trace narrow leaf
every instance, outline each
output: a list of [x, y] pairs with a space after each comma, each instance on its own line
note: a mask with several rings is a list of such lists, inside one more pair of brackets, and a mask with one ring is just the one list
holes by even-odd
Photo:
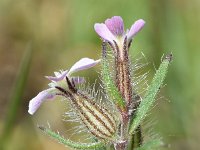
[[160, 88], [161, 87], [166, 75], [168, 68], [170, 62], [172, 58], [172, 54], [168, 55], [163, 60], [152, 81], [152, 82], [148, 88], [143, 100], [141, 102], [136, 112], [136, 115], [131, 124], [129, 130], [129, 134], [133, 134], [133, 133], [140, 124], [141, 122], [145, 117], [149, 110], [152, 106], [154, 101], [155, 101], [156, 94], [157, 94]]
[[40, 129], [46, 134], [52, 138], [56, 140], [60, 143], [65, 145], [66, 146], [77, 149], [97, 149], [103, 147], [104, 147], [104, 143], [100, 142], [92, 143], [80, 143], [72, 141], [68, 139], [66, 139], [62, 136], [57, 133], [54, 132], [49, 129], [48, 129], [44, 127], [39, 126], [39, 130]]

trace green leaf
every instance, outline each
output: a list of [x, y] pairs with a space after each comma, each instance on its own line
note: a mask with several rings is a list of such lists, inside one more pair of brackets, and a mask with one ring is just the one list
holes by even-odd
[[122, 97], [113, 81], [113, 78], [112, 78], [110, 69], [109, 64], [105, 58], [102, 58], [102, 75], [103, 83], [105, 87], [106, 92], [109, 98], [114, 101], [114, 103], [122, 109], [126, 108], [125, 107], [125, 102]]
[[141, 102], [136, 112], [136, 115], [131, 124], [129, 130], [129, 134], [133, 134], [133, 133], [140, 124], [142, 120], [146, 117], [146, 115], [151, 107], [152, 107], [155, 100], [156, 95], [158, 92], [165, 78], [168, 68], [170, 62], [172, 58], [172, 54], [168, 55], [167, 55], [164, 60], [163, 60], [152, 81], [152, 82], [148, 88], [143, 100]]
[[138, 148], [135, 149], [137, 150], [156, 150], [156, 148], [158, 148], [163, 145], [163, 142], [159, 139], [155, 139], [157, 140], [152, 140], [145, 143], [140, 147]]
[[66, 139], [62, 136], [57, 133], [54, 132], [49, 129], [48, 129], [44, 127], [39, 126], [39, 130], [40, 129], [46, 134], [52, 138], [56, 140], [60, 143], [65, 145], [66, 146], [77, 149], [97, 149], [105, 146], [105, 143], [101, 142], [91, 143], [80, 143], [72, 141], [68, 139]]
[[12, 90], [10, 100], [9, 98], [8, 111], [5, 120], [4, 128], [1, 136], [2, 136], [0, 140], [0, 149], [3, 149], [3, 144], [5, 144], [8, 140], [8, 139], [12, 132], [13, 127], [14, 127], [17, 116], [20, 106], [22, 102], [22, 98], [26, 84], [27, 79], [31, 62], [32, 54], [32, 49], [29, 44], [28, 47], [25, 51], [19, 68], [17, 76], [15, 80], [15, 83]]

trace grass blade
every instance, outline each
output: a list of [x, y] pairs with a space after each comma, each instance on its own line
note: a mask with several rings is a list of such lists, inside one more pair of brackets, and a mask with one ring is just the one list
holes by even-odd
[[15, 121], [17, 117], [18, 111], [22, 101], [22, 98], [26, 83], [29, 71], [31, 58], [32, 56], [32, 50], [29, 46], [25, 51], [24, 55], [19, 68], [17, 78], [16, 76], [14, 87], [13, 85], [12, 93], [10, 98], [10, 102], [7, 109], [8, 110], [7, 115], [5, 121], [3, 132], [1, 136], [0, 143], [1, 146], [0, 149], [4, 147], [3, 145], [5, 145], [7, 140], [8, 139], [15, 124]]

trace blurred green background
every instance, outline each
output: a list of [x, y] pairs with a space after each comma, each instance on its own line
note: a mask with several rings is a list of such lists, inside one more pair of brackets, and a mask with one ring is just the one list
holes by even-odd
[[[69, 107], [59, 100], [45, 103], [33, 117], [27, 113], [29, 100], [34, 97], [37, 93], [46, 88], [48, 82], [43, 76], [50, 75], [55, 71], [69, 68], [78, 60], [83, 57], [89, 57], [95, 59], [100, 58], [101, 46], [101, 41], [93, 29], [94, 23], [101, 22], [115, 15], [120, 15], [124, 20], [126, 28], [130, 27], [135, 20], [142, 18], [146, 21], [145, 27], [135, 38], [130, 51], [131, 55], [136, 56], [141, 52], [144, 53], [149, 63], [150, 77], [147, 79], [150, 81], [155, 71], [154, 67], [158, 68], [163, 54], [172, 52], [175, 58], [170, 66], [168, 75], [165, 81], [166, 84], [159, 95], [163, 97], [158, 99], [156, 106], [151, 113], [156, 123], [153, 127], [163, 138], [163, 140], [166, 144], [166, 149], [179, 150], [195, 150], [200, 149], [200, 111], [199, 113], [200, 99], [200, 52], [199, 48], [200, 40], [200, 0], [194, 0], [101, 0], [97, 1], [93, 0], [0, 0], [0, 105], [0, 133], [1, 145], [0, 149], [11, 150], [34, 150], [38, 149], [43, 150], [61, 150], [68, 149], [52, 140], [38, 130], [37, 125], [41, 125], [48, 126], [48, 122], [53, 130], [58, 130], [67, 137], [73, 136], [70, 129], [71, 124], [63, 122], [62, 114]], [[92, 82], [98, 77], [99, 67], [95, 67], [87, 71], [84, 71], [79, 74], [84, 76]]]

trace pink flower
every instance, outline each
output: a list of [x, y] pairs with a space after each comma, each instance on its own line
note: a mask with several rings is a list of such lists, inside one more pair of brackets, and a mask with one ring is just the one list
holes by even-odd
[[126, 36], [128, 41], [132, 40], [135, 35], [142, 29], [145, 23], [145, 21], [141, 19], [137, 20], [131, 27], [129, 31], [128, 29], [125, 33], [124, 26], [124, 24], [122, 18], [119, 16], [115, 16], [111, 18], [106, 20], [105, 23], [96, 23], [94, 26], [94, 28], [96, 32], [100, 37], [109, 42], [113, 44], [114, 41], [118, 43], [122, 40], [123, 43]]
[[49, 88], [41, 92], [29, 102], [29, 108], [28, 112], [32, 115], [33, 115], [44, 101], [48, 100], [52, 100], [58, 93], [59, 91], [54, 87], [63, 87], [61, 88], [68, 89], [65, 78], [67, 77], [71, 79], [76, 84], [82, 83], [84, 82], [84, 78], [80, 77], [71, 77], [71, 74], [78, 71], [84, 70], [90, 68], [94, 66], [100, 62], [100, 60], [95, 60], [87, 58], [83, 58], [81, 59], [73, 65], [69, 71], [65, 70], [67, 71], [54, 72], [55, 76], [47, 76], [45, 77], [51, 81], [51, 83], [49, 83]]
[[127, 59], [126, 53], [128, 53], [128, 50], [130, 46], [131, 42], [133, 38], [143, 27], [145, 23], [145, 21], [141, 19], [137, 20], [131, 27], [130, 30], [125, 31], [124, 28], [124, 24], [122, 18], [119, 16], [115, 16], [111, 18], [106, 20], [105, 23], [96, 23], [94, 26], [94, 28], [97, 34], [105, 41], [109, 43], [114, 52], [116, 58], [122, 60], [120, 61], [125, 61], [123, 60]]

